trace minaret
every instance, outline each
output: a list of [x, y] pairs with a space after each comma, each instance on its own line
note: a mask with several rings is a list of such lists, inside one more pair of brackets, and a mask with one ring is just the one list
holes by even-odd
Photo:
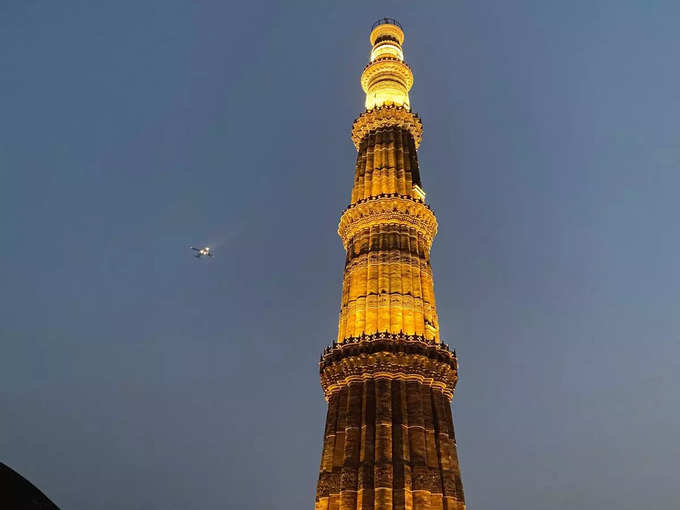
[[403, 56], [404, 33], [398, 22], [386, 18], [374, 23], [370, 35], [371, 48], [370, 61], [360, 77], [366, 95], [365, 110], [353, 124], [352, 138], [358, 152], [350, 203], [341, 216], [338, 231], [347, 253], [346, 257], [337, 340], [323, 352], [320, 363], [321, 382], [328, 406], [315, 510], [388, 510], [397, 509], [430, 510], [465, 510], [450, 403], [457, 380], [457, 357], [440, 339], [429, 253], [438, 226], [434, 214], [425, 202], [416, 152], [421, 139], [422, 123], [411, 110], [408, 94], [414, 77]]

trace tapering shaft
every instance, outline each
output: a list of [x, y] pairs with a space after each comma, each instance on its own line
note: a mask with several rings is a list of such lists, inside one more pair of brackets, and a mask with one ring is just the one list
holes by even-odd
[[435, 302], [432, 270], [429, 259], [429, 242], [415, 229], [395, 224], [378, 224], [357, 233], [349, 242], [345, 269], [337, 341], [341, 342], [346, 338], [381, 332], [415, 334], [439, 341], [439, 328]]
[[362, 73], [361, 82], [366, 95], [366, 109], [353, 124], [352, 139], [358, 152], [350, 201], [337, 226], [346, 254], [337, 339], [321, 356], [320, 377], [328, 407], [315, 509], [324, 510], [465, 510], [465, 505], [450, 404], [458, 377], [457, 355], [441, 342], [429, 251], [437, 231], [437, 220], [426, 202], [416, 152], [422, 137], [422, 124], [418, 116], [411, 112], [409, 93], [414, 78], [403, 56], [404, 33], [397, 22], [386, 17], [371, 27], [371, 60]]
[[354, 183], [351, 199], [351, 203], [377, 196], [381, 194], [394, 194], [414, 196], [413, 185], [421, 186], [415, 142], [411, 133], [402, 127], [393, 125], [372, 131], [362, 139], [357, 158]]

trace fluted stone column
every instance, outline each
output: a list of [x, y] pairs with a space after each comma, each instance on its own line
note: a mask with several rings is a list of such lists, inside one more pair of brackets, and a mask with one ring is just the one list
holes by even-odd
[[328, 405], [315, 510], [465, 510], [464, 500], [450, 404], [458, 377], [457, 357], [440, 338], [429, 249], [437, 232], [437, 220], [426, 203], [418, 165], [417, 150], [422, 134], [421, 120], [410, 111], [409, 91], [414, 79], [402, 56], [403, 31], [396, 21], [385, 19], [375, 24], [370, 35], [372, 47], [371, 60], [362, 73], [362, 86], [366, 94], [366, 109], [353, 124], [352, 137], [358, 152], [350, 203], [341, 216], [338, 231], [347, 253], [345, 265], [337, 339], [322, 354], [320, 365], [321, 382]]

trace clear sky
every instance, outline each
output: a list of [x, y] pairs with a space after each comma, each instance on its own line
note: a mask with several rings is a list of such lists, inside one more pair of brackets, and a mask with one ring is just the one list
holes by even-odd
[[[441, 225], [432, 254], [442, 338], [458, 349], [461, 376], [453, 408], [469, 510], [661, 509], [678, 507], [680, 305], [680, 143], [679, 3], [675, 1], [562, 1], [330, 2], [118, 1], [114, 2], [14, 0], [0, 5], [0, 459], [28, 478], [64, 509], [312, 509], [326, 408], [318, 381], [318, 355], [336, 334], [344, 254], [335, 226], [348, 201], [356, 153], [348, 134], [364, 102], [358, 77], [369, 56], [368, 28], [377, 17], [394, 16], [404, 24], [406, 57], [416, 75], [410, 101], [425, 123], [419, 154], [423, 184]], [[212, 245], [215, 259], [194, 260], [187, 244]]]

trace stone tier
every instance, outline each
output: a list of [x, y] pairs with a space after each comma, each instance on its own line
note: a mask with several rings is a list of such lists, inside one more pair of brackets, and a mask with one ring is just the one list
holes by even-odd
[[422, 200], [408, 196], [396, 194], [381, 194], [374, 197], [355, 202], [348, 207], [342, 215], [338, 227], [338, 233], [346, 249], [349, 241], [359, 232], [373, 226], [393, 224], [414, 229], [428, 241], [428, 249], [437, 233], [437, 222], [434, 213]]
[[328, 402], [328, 407], [320, 472], [315, 505], [316, 510], [407, 510], [464, 510], [465, 506], [450, 401], [457, 376], [456, 355], [446, 347], [414, 336], [378, 334], [359, 338], [328, 348], [321, 357], [321, 377]]
[[352, 139], [358, 152], [363, 138], [371, 132], [384, 127], [393, 126], [400, 127], [409, 132], [412, 136], [415, 144], [415, 149], [419, 147], [422, 137], [423, 126], [421, 121], [417, 114], [413, 113], [406, 108], [401, 106], [391, 105], [384, 105], [386, 106], [376, 107], [363, 113], [354, 121], [352, 131]]
[[382, 56], [370, 62], [365, 66], [361, 78], [361, 84], [364, 92], [368, 92], [374, 83], [386, 78], [397, 80], [408, 90], [413, 86], [413, 75], [411, 70], [407, 63], [400, 58], [391, 56]]
[[320, 366], [321, 383], [326, 399], [332, 394], [347, 386], [351, 383], [383, 378], [394, 380], [415, 381], [439, 390], [451, 400], [453, 396], [458, 376], [458, 366], [455, 352], [451, 352], [446, 344], [432, 341], [418, 335], [380, 333], [356, 338], [349, 338], [326, 349], [321, 357]]

